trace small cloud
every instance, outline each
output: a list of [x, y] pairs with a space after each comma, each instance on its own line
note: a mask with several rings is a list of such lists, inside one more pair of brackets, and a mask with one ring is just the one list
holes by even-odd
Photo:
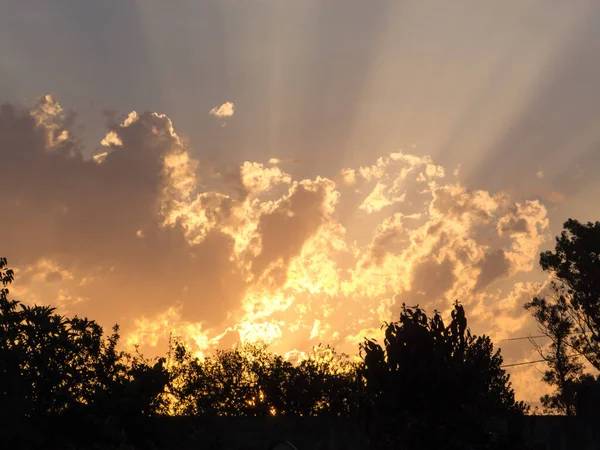
[[276, 165], [292, 163], [290, 164], [299, 164], [300, 160], [296, 158], [288, 158], [284, 159], [276, 158], [272, 158], [267, 162], [270, 164]]
[[66, 311], [69, 306], [75, 305], [82, 302], [86, 300], [86, 298], [71, 295], [71, 293], [66, 289], [60, 289], [57, 296], [56, 301], [58, 306], [61, 310]]
[[454, 168], [453, 175], [456, 177], [460, 174], [461, 166], [459, 163], [455, 169]]
[[543, 170], [542, 172], [541, 170], [536, 173], [537, 178], [542, 179], [544, 176]]
[[233, 116], [235, 109], [235, 105], [231, 102], [227, 102], [223, 104], [210, 110], [209, 114], [220, 118], [229, 117]]
[[340, 177], [343, 184], [347, 186], [351, 186], [356, 184], [356, 171], [353, 169], [348, 168], [346, 169], [342, 169], [339, 174]]
[[104, 152], [93, 156], [93, 160], [97, 163], [99, 164], [103, 163], [106, 159], [108, 154], [108, 152]]
[[122, 146], [123, 144], [120, 138], [116, 132], [114, 131], [109, 131], [106, 135], [101, 142], [101, 145], [104, 146], [108, 147], [113, 146]]
[[565, 197], [565, 195], [560, 192], [556, 191], [553, 191], [548, 194], [548, 200], [553, 203], [558, 203], [564, 201]]
[[291, 177], [287, 174], [281, 171], [278, 167], [266, 168], [260, 163], [245, 162], [240, 169], [242, 183], [249, 193], [255, 194], [269, 191], [274, 186], [281, 183], [287, 184], [291, 183]]
[[441, 166], [436, 165], [432, 164], [428, 164], [426, 167], [426, 171], [425, 172], [428, 178], [441, 178], [445, 177], [445, 171], [443, 167]]
[[136, 232], [136, 236], [139, 238], [144, 238], [145, 236], [144, 232], [141, 229]]

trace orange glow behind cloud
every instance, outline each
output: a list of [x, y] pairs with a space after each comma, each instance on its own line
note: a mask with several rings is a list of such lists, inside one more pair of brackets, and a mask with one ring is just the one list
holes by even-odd
[[[97, 155], [89, 160], [82, 158], [64, 121], [59, 104], [48, 95], [22, 119], [23, 129], [15, 142], [28, 136], [42, 136], [31, 158], [49, 159], [64, 170], [52, 201], [63, 206], [43, 217], [49, 232], [41, 228], [34, 248], [11, 247], [18, 261], [15, 296], [25, 300], [57, 304], [63, 311], [100, 317], [104, 325], [120, 321], [128, 344], [138, 344], [148, 353], [165, 351], [169, 335], [181, 336], [200, 357], [238, 342], [268, 341], [277, 352], [295, 356], [322, 342], [354, 355], [362, 338], [379, 336], [381, 322], [395, 319], [402, 303], [446, 312], [457, 298], [466, 305], [472, 330], [496, 338], [526, 334], [535, 328], [522, 309], [522, 304], [540, 291], [541, 285], [515, 280], [533, 271], [549, 228], [546, 208], [540, 200], [512, 198], [508, 193], [477, 190], [461, 184], [452, 168], [440, 167], [431, 157], [400, 150], [376, 158], [370, 166], [340, 167], [338, 177], [303, 179], [285, 171], [276, 157], [268, 163], [245, 161], [237, 167], [222, 167], [193, 157], [188, 145], [179, 137], [166, 115], [132, 112], [119, 124], [111, 125]], [[36, 209], [24, 210], [45, 196], [43, 187], [31, 187], [27, 194], [15, 192], [14, 214], [35, 219]], [[58, 231], [73, 226], [71, 233], [60, 239], [85, 243], [86, 247], [67, 245], [56, 250], [51, 244]], [[532, 352], [508, 352], [507, 357], [525, 358]], [[91, 228], [80, 224], [95, 218], [101, 223]], [[19, 234], [9, 223], [1, 232]], [[28, 171], [27, 165], [16, 166], [13, 171]], [[14, 120], [0, 115], [0, 122]]]

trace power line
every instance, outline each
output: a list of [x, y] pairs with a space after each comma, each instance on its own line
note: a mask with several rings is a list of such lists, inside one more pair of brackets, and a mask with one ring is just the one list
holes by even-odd
[[495, 341], [498, 342], [512, 341], [529, 339], [542, 338], [549, 338], [548, 336], [544, 335], [539, 335], [535, 336], [530, 336], [522, 337], [508, 338], [497, 340]]
[[[528, 340], [538, 338], [551, 338], [550, 336], [544, 335], [538, 335], [536, 336], [519, 337], [513, 338], [508, 338], [494, 341], [497, 342], [514, 341], [528, 339]], [[541, 359], [543, 360], [526, 361], [518, 363], [514, 363], [501, 366], [502, 368], [519, 366], [537, 363], [547, 361], [546, 359]], [[582, 356], [582, 355], [573, 354], [566, 357], [571, 357]], [[574, 335], [579, 333], [574, 332], [567, 335]], [[583, 333], [589, 333], [592, 331], [586, 331]]]
[[[546, 335], [538, 335], [534, 336], [529, 336], [510, 338], [495, 340], [493, 341], [498, 342], [511, 341], [528, 339], [541, 338], [551, 338], [550, 336]], [[569, 336], [576, 335], [583, 333], [584, 334], [592, 333], [592, 331], [585, 331], [581, 332], [575, 332], [569, 333], [565, 336]]]
[[[496, 342], [502, 342], [534, 339], [539, 338], [550, 338], [550, 336], [544, 335], [537, 335], [535, 336], [528, 336], [509, 338], [494, 340]], [[518, 366], [533, 364], [548, 361], [545, 359], [539, 359], [541, 360], [525, 361], [521, 362], [502, 365], [501, 368], [515, 367]], [[582, 355], [573, 354], [575, 355], [570, 355], [567, 357], [574, 357]], [[357, 354], [352, 354], [351, 356], [360, 356]], [[579, 334], [577, 333], [571, 333], [568, 335]], [[589, 331], [585, 332], [589, 334]]]
[[[511, 367], [524, 365], [531, 364], [548, 361], [547, 359], [540, 359], [542, 360], [527, 361], [519, 363], [514, 363], [501, 366], [501, 368]], [[568, 355], [565, 357], [569, 358], [578, 357], [582, 356], [585, 357], [591, 353], [584, 354], [580, 354], [576, 353], [574, 354]]]
[[[518, 337], [512, 338], [508, 338], [495, 341], [498, 342], [503, 342], [510, 341], [525, 340], [525, 339], [529, 340], [539, 338], [550, 338], [546, 335], [538, 335], [536, 336]], [[545, 359], [541, 359], [539, 360], [527, 361], [516, 363], [506, 364], [500, 367], [504, 368], [520, 366], [538, 363], [547, 361]]]
[[546, 361], [545, 359], [541, 359], [541, 360], [528, 361], [517, 363], [507, 364], [500, 367], [503, 368], [519, 366], [537, 363]]

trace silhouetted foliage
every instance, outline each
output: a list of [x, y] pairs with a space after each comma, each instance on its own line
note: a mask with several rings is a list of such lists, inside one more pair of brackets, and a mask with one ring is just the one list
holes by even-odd
[[488, 436], [485, 432], [487, 420], [500, 415], [522, 414], [527, 408], [523, 403], [515, 401], [508, 374], [501, 368], [502, 360], [499, 350], [494, 352], [491, 340], [487, 336], [477, 337], [470, 335], [463, 307], [456, 302], [450, 325], [446, 327], [438, 311], [430, 319], [419, 307], [409, 308], [403, 305], [399, 322], [386, 324], [384, 345], [367, 339], [361, 347], [364, 357], [367, 394], [371, 402], [371, 426], [384, 447], [402, 449], [463, 448], [467, 445], [477, 445], [481, 448], [488, 443]]
[[547, 298], [535, 298], [524, 306], [531, 313], [538, 323], [541, 331], [552, 340], [548, 350], [538, 345], [534, 340], [530, 340], [547, 363], [549, 368], [544, 372], [542, 380], [556, 389], [553, 393], [544, 395], [540, 399], [545, 412], [571, 415], [575, 415], [578, 386], [588, 378], [583, 374], [583, 365], [579, 359], [573, 357], [574, 352], [570, 347], [569, 342], [574, 326], [567, 309], [567, 302], [561, 293], [562, 289], [559, 285], [553, 283], [550, 287], [551, 294], [554, 299], [554, 303], [549, 303]]
[[377, 435], [376, 444], [400, 449], [461, 448], [468, 443], [479, 449], [490, 442], [486, 431], [487, 421], [500, 415], [522, 414], [526, 406], [515, 401], [508, 376], [501, 367], [502, 359], [488, 338], [471, 336], [463, 307], [457, 301], [448, 327], [437, 312], [430, 319], [420, 308], [403, 308], [399, 322], [386, 324], [384, 346], [367, 339], [360, 349], [365, 361], [356, 363], [329, 347], [316, 347], [312, 354], [294, 364], [271, 352], [264, 344], [242, 345], [202, 359], [194, 357], [182, 342], [176, 342], [166, 357], [150, 361], [138, 353], [131, 355], [118, 349], [120, 336], [118, 327], [107, 337], [96, 322], [76, 317], [70, 318], [57, 314], [52, 307], [30, 306], [8, 299], [8, 286], [14, 279], [5, 259], [0, 259], [0, 395], [0, 419], [5, 428], [0, 444], [20, 448], [93, 448], [96, 444], [108, 448], [149, 448], [158, 443], [188, 442], [208, 448], [212, 443], [188, 426], [185, 436], [174, 440], [173, 433], [183, 433], [174, 422], [171, 431], [157, 429], [152, 425], [159, 416], [172, 415], [198, 417], [209, 420], [220, 417], [303, 416], [364, 417], [369, 429]]
[[243, 416], [292, 415], [306, 416], [325, 415], [348, 416], [352, 413], [356, 403], [355, 399], [362, 391], [358, 366], [350, 362], [345, 355], [339, 355], [329, 348], [317, 348], [311, 357], [294, 365], [280, 356], [269, 352], [264, 344], [248, 344], [228, 350], [217, 351], [215, 355], [202, 360], [193, 357], [182, 343], [177, 343], [174, 352], [174, 362], [171, 372], [173, 376], [171, 387], [174, 408], [180, 414], [188, 415]]
[[70, 417], [82, 424], [87, 418], [93, 426], [94, 421], [110, 419], [118, 423], [154, 413], [157, 409], [157, 402], [168, 381], [168, 375], [160, 360], [152, 366], [140, 356], [134, 357], [117, 350], [119, 337], [117, 325], [113, 330], [113, 334], [104, 339], [102, 328], [96, 322], [76, 317], [68, 318], [55, 313], [55, 309], [45, 306], [29, 306], [7, 298], [9, 292], [7, 286], [13, 279], [13, 272], [6, 268], [7, 262], [4, 258], [0, 260], [0, 274], [2, 285], [0, 296], [0, 420], [7, 431], [1, 435], [4, 442], [26, 436], [28, 427], [35, 426], [38, 434], [42, 431], [38, 425], [58, 416]]
[[578, 387], [578, 395], [576, 401], [576, 414], [583, 422], [592, 427], [598, 432], [598, 427], [600, 424], [600, 416], [598, 413], [598, 408], [600, 404], [600, 380], [595, 379], [591, 375], [582, 379]]
[[550, 284], [550, 294], [545, 297], [537, 297], [525, 305], [539, 325], [542, 332], [552, 340], [549, 351], [537, 348], [548, 363], [548, 369], [544, 374], [543, 380], [556, 388], [555, 392], [540, 399], [546, 409], [569, 415], [575, 414], [579, 389], [594, 382], [594, 377], [583, 373], [582, 357], [588, 360], [596, 369], [600, 369], [600, 222], [584, 224], [570, 218], [564, 225], [564, 230], [556, 240], [555, 250], [542, 253], [540, 257], [540, 267], [554, 277]]

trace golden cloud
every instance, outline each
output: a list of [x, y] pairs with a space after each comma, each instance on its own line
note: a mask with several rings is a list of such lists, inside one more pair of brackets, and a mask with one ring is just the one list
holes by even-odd
[[220, 118], [229, 117], [233, 116], [235, 110], [235, 106], [234, 103], [230, 102], [226, 102], [221, 105], [217, 107], [212, 108], [209, 113], [212, 115]]
[[[69, 128], [69, 119], [54, 99], [45, 97], [30, 111], [22, 112], [11, 106], [0, 111], [0, 156], [9, 163], [0, 166], [0, 177], [7, 181], [7, 197], [17, 200], [4, 208], [8, 219], [0, 222], [0, 234], [12, 237], [4, 250], [18, 268], [16, 290], [37, 299], [54, 289], [53, 297], [73, 311], [99, 318], [106, 325], [119, 320], [129, 342], [163, 350], [170, 335], [180, 335], [190, 341], [200, 356], [239, 340], [246, 342], [268, 339], [281, 354], [303, 354], [317, 342], [329, 343], [351, 354], [362, 337], [376, 335], [383, 320], [394, 320], [402, 303], [446, 312], [457, 297], [468, 307], [472, 329], [497, 335], [523, 333], [532, 327], [520, 305], [537, 292], [534, 284], [512, 284], [510, 276], [531, 271], [548, 230], [547, 210], [540, 201], [514, 199], [504, 192], [492, 193], [445, 180], [447, 170], [429, 157], [396, 152], [377, 158], [372, 165], [342, 169], [335, 178], [298, 179], [277, 167], [281, 160], [241, 162], [238, 167], [221, 167], [193, 157], [168, 117], [154, 113], [131, 113], [119, 123], [110, 126], [101, 144], [110, 150], [90, 160], [83, 158]], [[214, 114], [222, 118], [234, 109], [228, 109], [217, 108]], [[47, 283], [53, 274], [60, 274], [61, 282]], [[338, 214], [341, 208], [350, 209], [350, 214]]]

